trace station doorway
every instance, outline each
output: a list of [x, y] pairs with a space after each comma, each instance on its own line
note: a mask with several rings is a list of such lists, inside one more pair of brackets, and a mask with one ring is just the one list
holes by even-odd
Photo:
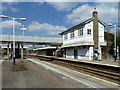
[[78, 57], [78, 50], [76, 49], [74, 49], [74, 59], [77, 59]]

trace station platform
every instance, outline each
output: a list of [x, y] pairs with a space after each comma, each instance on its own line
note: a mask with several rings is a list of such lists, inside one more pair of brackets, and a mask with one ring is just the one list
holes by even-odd
[[[88, 88], [88, 86], [82, 84], [72, 80], [73, 79], [70, 79], [60, 74], [47, 69], [45, 68], [47, 67], [44, 67], [36, 63], [30, 62], [32, 61], [26, 60], [24, 58], [23, 63], [26, 67], [27, 69], [23, 71], [14, 71], [14, 72], [10, 69], [12, 65], [12, 60], [5, 60], [2, 64], [2, 88], [6, 90], [5, 88], [13, 88], [13, 89], [10, 90], [14, 90], [15, 87], [16, 88], [21, 88], [24, 90], [28, 90], [28, 89], [32, 90], [37, 90], [36, 88], [64, 88]], [[21, 60], [17, 60], [16, 58], [16, 64], [19, 63], [21, 63]], [[25, 89], [23, 89], [24, 87]], [[25, 88], [29, 88], [27, 89]], [[33, 88], [35, 89], [32, 89]], [[16, 90], [18, 89], [15, 89]]]
[[113, 60], [105, 60], [97, 61], [99, 60], [94, 60], [90, 61], [92, 60], [88, 60], [74, 59], [62, 58], [63, 60], [67, 60], [79, 62], [89, 63], [93, 64], [102, 65], [116, 67], [120, 67], [120, 60], [117, 60], [116, 62]]
[[[66, 58], [60, 57], [50, 56], [40, 55], [36, 55], [44, 58], [46, 58], [55, 59], [69, 61], [80, 62], [92, 64], [101, 65], [107, 66], [116, 67], [120, 68], [120, 60], [116, 60], [116, 62], [113, 60], [104, 60], [106, 59], [102, 60], [98, 61], [99, 60], [88, 60], [76, 59]], [[36, 54], [32, 54], [30, 55], [34, 55]]]

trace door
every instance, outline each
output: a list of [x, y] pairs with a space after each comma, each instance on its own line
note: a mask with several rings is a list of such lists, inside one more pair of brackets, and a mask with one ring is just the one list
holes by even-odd
[[74, 59], [77, 59], [78, 57], [78, 50], [76, 49], [74, 49]]
[[53, 50], [49, 49], [51, 50], [46, 50], [46, 55], [49, 56], [53, 56]]

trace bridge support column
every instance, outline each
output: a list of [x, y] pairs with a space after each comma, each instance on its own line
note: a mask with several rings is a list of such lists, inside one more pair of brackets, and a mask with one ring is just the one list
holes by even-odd
[[13, 57], [13, 44], [11, 44], [11, 60]]
[[18, 42], [18, 59], [20, 56], [20, 44]]
[[23, 59], [24, 58], [23, 51], [23, 44], [21, 44], [21, 58]]
[[66, 49], [64, 47], [63, 56], [65, 59], [66, 57]]
[[7, 42], [7, 56], [8, 58], [7, 59], [9, 60], [9, 42]]

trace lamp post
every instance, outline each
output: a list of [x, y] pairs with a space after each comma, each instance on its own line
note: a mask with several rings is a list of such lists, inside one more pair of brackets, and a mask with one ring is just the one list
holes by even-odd
[[114, 25], [114, 46], [115, 58], [115, 63], [116, 61], [116, 54], [117, 56], [116, 52], [117, 48], [116, 50], [116, 25]]
[[[120, 48], [118, 44], [117, 49], [117, 59], [119, 60], [120, 59], [119, 56], [119, 49], [120, 51], [119, 47]], [[118, 40], [120, 40], [119, 31], [120, 24], [119, 26], [118, 24], [118, 29], [117, 34]]]
[[17, 19], [25, 21], [27, 19], [25, 18], [18, 18], [10, 17], [3, 15], [0, 16], [3, 18], [9, 18], [13, 20], [13, 65], [15, 65], [15, 20]]
[[[119, 52], [118, 48], [119, 50], [119, 46], [117, 49], [116, 46], [116, 32], [117, 26], [119, 27], [119, 25], [112, 25], [113, 24], [109, 23], [108, 26], [114, 26], [114, 53], [115, 61], [116, 63], [116, 59], [120, 59], [118, 57], [119, 55], [117, 55], [117, 52]], [[117, 56], [117, 57], [116, 57], [116, 56]]]

